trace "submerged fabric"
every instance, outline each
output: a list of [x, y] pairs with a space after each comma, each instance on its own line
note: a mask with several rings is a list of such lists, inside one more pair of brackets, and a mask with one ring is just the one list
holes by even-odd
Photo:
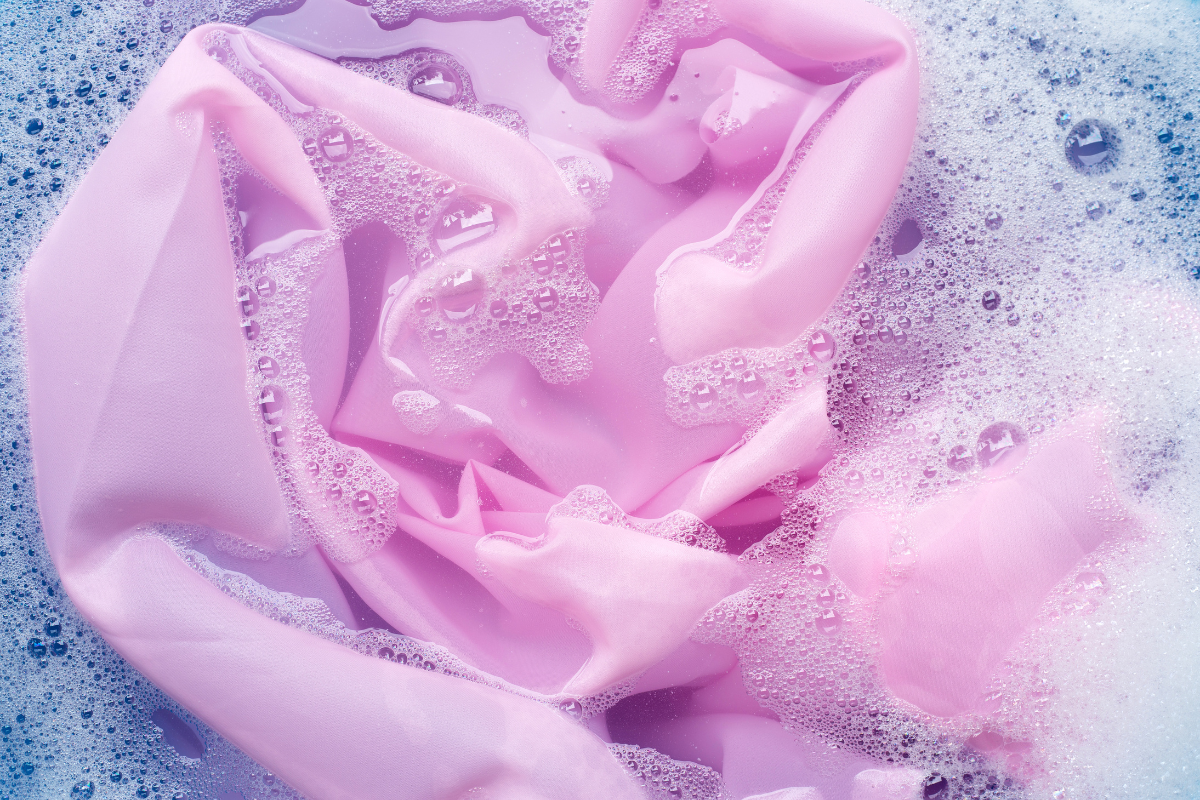
[[[732, 347], [774, 347], [794, 341], [824, 313], [878, 227], [899, 182], [915, 131], [918, 81], [912, 41], [900, 22], [862, 2], [722, 0], [715, 9], [727, 24], [810, 60], [868, 65], [856, 85], [819, 86], [796, 78], [736, 41], [696, 49], [635, 135], [584, 154], [607, 172], [608, 200], [598, 207], [562, 179], [549, 144], [242, 29], [206, 25], [185, 38], [107, 147], [29, 264], [26, 300], [32, 422], [41, 514], [51, 553], [74, 603], [139, 671], [308, 797], [456, 798], [479, 788], [489, 797], [634, 798], [642, 792], [605, 746], [606, 730], [581, 726], [555, 705], [636, 682], [636, 690], [705, 686], [697, 711], [662, 734], [664, 752], [675, 738], [720, 771], [734, 796], [806, 797], [911, 798], [925, 776], [860, 759], [837, 781], [807, 769], [804, 749], [744, 691], [734, 653], [689, 639], [706, 610], [750, 584], [749, 566], [706, 542], [707, 522], [770, 523], [782, 506], [755, 491], [783, 473], [813, 481], [834, 450], [822, 383], [802, 383], [764, 424], [676, 425], [667, 413], [666, 370]], [[916, 714], [950, 716], [975, 709], [990, 675], [1032, 621], [1041, 602], [1082, 556], [1131, 525], [1093, 501], [1112, 494], [1097, 444], [1105, 424], [1100, 414], [1083, 415], [1028, 454], [1010, 454], [984, 484], [911, 516], [917, 566], [899, 576], [886, 571], [894, 521], [863, 508], [829, 532], [829, 566], [836, 579], [875, 607], [881, 681]], [[414, 273], [411, 253], [392, 252], [366, 301], [350, 290], [345, 219], [317, 179], [292, 120], [333, 113], [378, 144], [494, 203], [494, 232]], [[587, 274], [612, 283], [578, 337], [587, 376], [557, 381], [544, 349], [573, 347], [569, 335], [498, 352], [465, 377], [441, 368], [409, 333], [426, 289], [451, 313], [477, 313], [447, 301], [479, 274], [490, 293], [504, 271], [565, 232], [592, 226], [628, 246], [592, 251]], [[322, 599], [347, 626], [358, 627], [362, 603], [394, 630], [447, 648], [469, 665], [549, 702], [368, 657], [264, 617], [225, 595], [183, 561], [163, 525], [201, 526], [240, 543], [261, 561], [234, 559], [205, 539], [193, 547], [274, 589]], [[307, 391], [275, 410], [247, 362], [251, 316], [236, 273], [254, 260], [285, 265], [311, 247], [302, 336], [292, 342]], [[314, 493], [296, 489], [310, 464], [272, 416], [304, 413], [325, 450], [373, 472], [368, 510], [390, 526], [381, 536], [339, 527], [327, 505], [366, 501], [349, 486]], [[698, 246], [723, 231], [802, 139], [807, 149], [777, 211], [757, 269], [736, 270]], [[602, 1], [591, 19], [582, 73], [600, 86], [641, 6]], [[260, 181], [237, 196], [245, 257], [232, 248], [218, 129]], [[690, 205], [653, 187], [686, 177], [706, 158], [717, 177]], [[379, 320], [346, 382], [356, 316]], [[263, 77], [275, 105], [248, 87], [223, 59]], [[315, 546], [296, 546], [299, 518], [316, 520]], [[354, 221], [389, 225], [388, 200], [375, 197], [379, 218]], [[642, 235], [629, 232], [651, 216], [665, 220]], [[213, 35], [230, 47], [214, 57]]]

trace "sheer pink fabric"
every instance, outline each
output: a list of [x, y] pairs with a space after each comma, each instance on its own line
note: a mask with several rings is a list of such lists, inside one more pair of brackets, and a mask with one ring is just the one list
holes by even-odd
[[[715, 9], [728, 24], [812, 60], [871, 63], [869, 75], [837, 102], [759, 58], [714, 49], [687, 62], [708, 75], [689, 114], [664, 106], [649, 115], [674, 162], [629, 139], [622, 158], [659, 181], [679, 179], [707, 153], [718, 173], [714, 186], [688, 207], [667, 209], [634, 169], [614, 162], [610, 200], [629, 218], [662, 213], [665, 223], [637, 241], [634, 256], [587, 266], [613, 280], [583, 336], [592, 366], [586, 380], [552, 385], [520, 353], [500, 353], [463, 385], [437, 388], [443, 415], [424, 430], [402, 423], [394, 407], [401, 340], [418, 293], [397, 290], [342, 400], [353, 315], [380, 313], [350, 293], [341, 246], [323, 256], [301, 347], [313, 414], [340, 452], [365, 456], [395, 488], [390, 538], [349, 558], [336, 529], [303, 557], [237, 565], [270, 587], [319, 598], [353, 627], [358, 597], [397, 631], [444, 646], [473, 667], [550, 699], [588, 696], [636, 678], [639, 689], [708, 684], [703, 712], [668, 736], [711, 735], [708, 757], [740, 796], [811, 797], [821, 777], [801, 766], [805, 758], [744, 692], [730, 652], [688, 641], [703, 612], [748, 584], [747, 568], [735, 556], [646, 532], [673, 519], [767, 523], [780, 513], [777, 500], [745, 497], [786, 471], [814, 477], [830, 455], [823, 386], [806, 386], [744, 444], [739, 424], [679, 427], [665, 414], [667, 368], [730, 347], [772, 347], [792, 341], [824, 313], [877, 228], [902, 175], [916, 124], [917, 73], [911, 38], [896, 19], [862, 2], [720, 0]], [[367, 657], [265, 618], [221, 593], [145, 526], [170, 522], [204, 526], [274, 554], [290, 542], [289, 502], [278, 469], [303, 469], [271, 446], [249, 378], [214, 124], [271, 187], [239, 199], [247, 248], [281, 249], [336, 227], [333, 212], [292, 129], [278, 112], [205, 52], [205, 36], [222, 31], [243, 65], [256, 65], [291, 107], [336, 111], [381, 143], [497, 204], [496, 232], [411, 280], [424, 287], [503, 257], [524, 258], [555, 234], [605, 219], [568, 190], [543, 150], [489, 121], [391, 87], [246, 30], [211, 25], [191, 33], [165, 65], [83, 182], [29, 265], [27, 297], [31, 410], [40, 507], [49, 548], [72, 600], [122, 655], [172, 696], [308, 797], [455, 797], [480, 788], [490, 797], [621, 798], [641, 795], [599, 736], [551, 707], [504, 691]], [[869, 509], [846, 520], [833, 535], [829, 566], [853, 592], [878, 599], [882, 676], [897, 695], [936, 715], [974, 708], [981, 685], [1055, 583], [1112, 531], [1085, 506], [1108, 480], [1088, 441], [1093, 419], [1038, 451], [1017, 473], [916, 517], [923, 560], [899, 585], [883, 591], [889, 534]], [[791, 136], [804, 136], [824, 117], [777, 213], [759, 270], [738, 271], [690, 246], [721, 232], [755, 186], [737, 175], [765, 178]], [[641, 6], [596, 2], [583, 69], [600, 86]], [[826, 792], [857, 798], [911, 797], [923, 776], [861, 764], [858, 776]], [[564, 497], [587, 485], [602, 488], [626, 521], [551, 513]], [[742, 132], [722, 136], [716, 118], [756, 97]], [[381, 282], [388, 288], [409, 273], [404, 254], [391, 254]], [[433, 386], [430, 365], [410, 347], [402, 367]], [[1015, 524], [996, 525], [996, 506], [1003, 505]], [[783, 759], [752, 767], [768, 751]]]

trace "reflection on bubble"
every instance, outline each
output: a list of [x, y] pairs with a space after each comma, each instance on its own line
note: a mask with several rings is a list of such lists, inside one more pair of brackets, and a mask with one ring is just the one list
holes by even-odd
[[1075, 169], [1084, 174], [1100, 174], [1115, 167], [1120, 139], [1114, 128], [1103, 122], [1093, 119], [1086, 119], [1073, 126], [1066, 139], [1065, 152], [1068, 161]]
[[483, 296], [487, 286], [482, 277], [476, 271], [468, 269], [457, 272], [444, 278], [439, 284], [437, 302], [446, 318], [452, 321], [462, 321], [469, 318], [474, 314], [476, 306]]
[[807, 348], [810, 355], [818, 362], [827, 362], [831, 360], [836, 352], [836, 345], [832, 337], [828, 332], [821, 330], [817, 330], [810, 336]]
[[334, 126], [322, 132], [318, 138], [318, 145], [323, 157], [332, 162], [343, 162], [350, 158], [353, 150], [353, 141], [350, 132], [342, 126]]
[[448, 105], [452, 105], [460, 98], [462, 91], [462, 80], [452, 68], [445, 64], [435, 63], [419, 69], [410, 80], [409, 89], [415, 94]]
[[706, 383], [698, 383], [692, 389], [690, 393], [690, 402], [697, 410], [704, 411], [712, 407], [716, 399], [716, 394], [712, 387]]
[[980, 434], [976, 446], [976, 457], [981, 467], [987, 469], [1000, 463], [1013, 454], [1019, 452], [1020, 447], [1027, 441], [1026, 434], [1017, 426], [1007, 422], [998, 422], [985, 428]]
[[467, 197], [460, 197], [455, 200], [442, 212], [439, 224], [435, 227], [432, 238], [442, 254], [468, 244], [491, 234], [497, 228], [491, 205], [477, 198]]

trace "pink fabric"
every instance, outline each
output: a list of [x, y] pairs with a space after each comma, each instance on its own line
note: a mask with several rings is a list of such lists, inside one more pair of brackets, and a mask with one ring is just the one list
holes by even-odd
[[[164, 66], [61, 215], [28, 267], [27, 318], [32, 422], [40, 504], [49, 548], [73, 602], [138, 670], [308, 797], [459, 797], [480, 786], [492, 797], [623, 798], [641, 794], [596, 734], [546, 705], [499, 690], [363, 656], [261, 616], [220, 593], [147, 526], [173, 522], [205, 526], [270, 555], [288, 547], [302, 523], [313, 527], [322, 552], [302, 548], [303, 568], [245, 567], [265, 583], [317, 593], [343, 621], [354, 613], [334, 574], [397, 631], [447, 647], [471, 666], [552, 701], [588, 696], [633, 679], [642, 689], [706, 684], [698, 714], [666, 737], [708, 731], [711, 760], [743, 794], [788, 788], [784, 796], [811, 797], [811, 771], [755, 766], [755, 753], [793, 754], [794, 742], [746, 695], [729, 651], [688, 641], [694, 625], [711, 606], [748, 585], [748, 566], [707, 543], [707, 526], [769, 523], [782, 505], [754, 492], [780, 473], [815, 476], [831, 455], [822, 385], [803, 385], [750, 437], [734, 422], [683, 428], [667, 416], [666, 369], [728, 348], [781, 346], [802, 334], [829, 306], [887, 210], [909, 154], [916, 122], [917, 68], [911, 37], [894, 17], [857, 0], [721, 0], [712, 5], [725, 22], [811, 60], [871, 63], [871, 72], [849, 91], [816, 87], [730, 46], [684, 57], [704, 76], [675, 111], [665, 98], [615, 150], [607, 207], [591, 208], [531, 141], [478, 116], [396, 89], [246, 30], [210, 25], [192, 32]], [[878, 603], [882, 675], [896, 695], [936, 715], [973, 709], [980, 688], [1056, 582], [1113, 530], [1085, 502], [1109, 490], [1087, 418], [1034, 453], [1020, 469], [913, 518], [922, 558], [910, 574], [888, 583], [886, 525], [869, 508], [844, 521], [832, 538], [829, 565], [851, 590]], [[585, 379], [559, 380], [542, 352], [500, 348], [465, 379], [448, 379], [412, 332], [424, 296], [478, 270], [486, 297], [514, 264], [570, 229], [624, 230], [660, 213], [664, 223], [634, 241], [634, 255], [586, 265], [612, 283], [586, 327], [541, 345], [591, 362]], [[376, 142], [494, 204], [496, 232], [414, 273], [404, 253], [390, 252], [383, 269], [384, 308], [366, 308], [348, 287], [342, 212], [316, 179], [294, 125], [311, 113], [336, 113]], [[246, 357], [257, 295], [240, 294], [212, 126], [220, 125], [258, 180], [237, 191], [244, 247], [265, 264], [311, 247], [304, 327], [287, 357], [304, 368], [306, 390], [273, 407]], [[693, 246], [719, 234], [802, 136], [811, 144], [781, 203], [757, 270], [737, 270]], [[373, 487], [381, 535], [341, 525], [357, 485], [325, 492], [328, 464], [313, 470], [277, 417]], [[642, 9], [635, 2], [596, 2], [582, 68], [594, 79], [605, 75]], [[919, 776], [860, 763], [828, 797], [894, 798], [917, 793]], [[713, 187], [686, 206], [656, 186], [687, 175], [706, 154], [717, 172]], [[353, 317], [380, 312], [380, 321], [342, 402]], [[270, 104], [234, 75], [232, 61], [266, 81]], [[232, 49], [215, 61], [204, 49], [216, 34]], [[721, 115], [741, 115], [746, 124], [728, 134]], [[425, 404], [424, 416], [402, 417], [403, 403]]]
[[984, 689], [1006, 655], [1028, 629], [1052, 590], [1086, 556], [1107, 540], [1130, 537], [1138, 526], [1122, 509], [1099, 448], [1105, 429], [1103, 413], [1096, 411], [1078, 417], [1054, 433], [1027, 459], [1019, 447], [990, 467], [991, 478], [969, 492], [954, 494], [905, 520], [913, 565], [898, 576], [888, 576], [883, 569], [893, 536], [891, 525], [881, 516], [866, 510], [843, 519], [830, 540], [829, 566], [854, 594], [875, 599], [883, 680], [896, 695], [933, 714], [947, 716], [984, 709]]

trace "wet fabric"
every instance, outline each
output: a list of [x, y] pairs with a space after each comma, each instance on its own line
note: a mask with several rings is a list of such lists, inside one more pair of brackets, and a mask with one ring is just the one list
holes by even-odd
[[[660, 750], [719, 769], [734, 796], [872, 798], [913, 796], [926, 776], [858, 758], [832, 779], [746, 691], [731, 650], [691, 640], [706, 611], [750, 585], [756, 574], [719, 531], [776, 524], [783, 504], [762, 488], [781, 475], [808, 485], [837, 449], [821, 382], [793, 369], [766, 418], [682, 426], [670, 416], [669, 370], [737, 348], [777, 348], [799, 340], [826, 311], [873, 235], [897, 187], [916, 128], [917, 74], [910, 36], [895, 19], [865, 4], [720, 2], [724, 22], [810, 60], [865, 64], [858, 79], [824, 84], [798, 77], [732, 39], [689, 50], [659, 103], [620, 141], [569, 144], [448, 104], [447, 71], [422, 73], [421, 90], [395, 86], [232, 25], [197, 28], [170, 58], [87, 176], [29, 265], [27, 297], [32, 422], [40, 504], [49, 548], [73, 601], [123, 656], [181, 703], [308, 796], [501, 797], [640, 797], [642, 791], [605, 745], [609, 730], [573, 719], [599, 697], [684, 687], [708, 692], [660, 736]], [[835, 579], [876, 609], [881, 681], [917, 713], [950, 716], [976, 708], [987, 679], [1052, 589], [1086, 553], [1126, 529], [1093, 502], [1112, 495], [1098, 446], [1103, 416], [1079, 420], [1030, 452], [1005, 454], [991, 483], [912, 516], [921, 560], [909, 574], [886, 575], [893, 522], [865, 508], [832, 530], [828, 562]], [[180, 556], [186, 549], [279, 592], [320, 599], [347, 628], [385, 627], [444, 648], [495, 686], [365, 656], [263, 616], [219, 591]], [[736, 269], [711, 254], [791, 166], [755, 268]], [[596, 86], [630, 32], [629, 5], [597, 3], [583, 63]], [[426, 256], [410, 223], [424, 192], [448, 199]], [[705, 170], [716, 176], [703, 192], [674, 186]]]

